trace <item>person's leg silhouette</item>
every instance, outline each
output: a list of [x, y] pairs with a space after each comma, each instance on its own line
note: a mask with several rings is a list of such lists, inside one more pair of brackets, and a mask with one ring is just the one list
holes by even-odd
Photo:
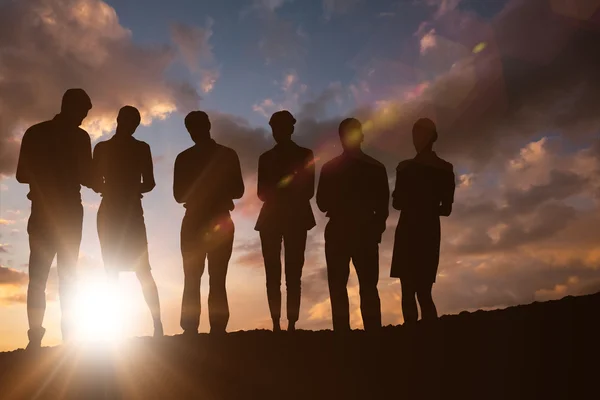
[[381, 311], [380, 300], [377, 287], [379, 276], [379, 263], [378, 244], [375, 242], [362, 241], [361, 243], [356, 243], [354, 247], [353, 256], [352, 260], [356, 270], [359, 282], [360, 306], [365, 331], [373, 331], [381, 328]]
[[405, 280], [401, 280], [402, 300], [401, 298], [403, 316], [405, 325], [410, 325], [416, 323], [418, 319], [418, 312], [416, 298], [416, 290], [414, 285], [407, 279], [403, 279]]
[[280, 331], [281, 301], [281, 274], [282, 270], [281, 259], [281, 250], [282, 236], [280, 232], [274, 231], [261, 231], [260, 233], [262, 252], [264, 260], [266, 280], [266, 288], [269, 307], [273, 324], [273, 331]]
[[56, 253], [56, 245], [54, 242], [34, 233], [30, 233], [29, 238], [30, 249], [29, 266], [29, 280], [27, 294], [27, 307], [29, 326], [28, 336], [30, 343], [29, 348], [33, 348], [40, 347], [45, 330], [42, 326], [46, 307], [46, 286], [52, 262]]
[[137, 277], [140, 283], [144, 297], [152, 316], [154, 328], [154, 336], [159, 337], [163, 336], [163, 328], [161, 320], [160, 304], [158, 290], [150, 269], [142, 269], [136, 272]]
[[229, 318], [229, 310], [226, 289], [226, 277], [228, 268], [228, 264], [231, 257], [234, 238], [234, 225], [230, 218], [220, 223], [219, 228], [214, 234], [213, 242], [210, 245], [211, 248], [208, 253], [209, 283], [210, 288], [208, 302], [210, 326], [210, 333], [225, 333]]
[[63, 216], [61, 225], [58, 231], [59, 235], [57, 253], [57, 269], [59, 285], [59, 294], [62, 318], [62, 337], [64, 342], [72, 341], [75, 328], [75, 322], [73, 313], [76, 293], [77, 277], [77, 265], [82, 235], [83, 213], [82, 205], [78, 205], [78, 207], [68, 211], [68, 214]]
[[347, 284], [349, 276], [350, 250], [351, 245], [347, 242], [342, 230], [338, 229], [330, 222], [325, 229], [325, 250], [327, 269], [328, 283], [330, 294], [332, 313], [332, 319], [334, 331], [344, 332], [350, 330], [349, 303], [347, 288]]
[[204, 272], [206, 255], [206, 246], [201, 237], [191, 224], [191, 220], [184, 218], [181, 233], [181, 245], [184, 273], [184, 288], [182, 300], [182, 308], [180, 324], [185, 334], [197, 334], [200, 320], [201, 304], [200, 288], [201, 278]]
[[304, 229], [298, 229], [289, 231], [284, 233], [285, 270], [287, 299], [287, 307], [288, 331], [294, 331], [296, 322], [298, 321], [301, 301], [301, 283], [302, 271], [305, 259], [305, 252], [307, 237], [307, 231]]
[[421, 311], [421, 316], [423, 320], [428, 321], [434, 320], [438, 318], [437, 310], [432, 297], [432, 284], [423, 284], [418, 287], [416, 292], [419, 304]]

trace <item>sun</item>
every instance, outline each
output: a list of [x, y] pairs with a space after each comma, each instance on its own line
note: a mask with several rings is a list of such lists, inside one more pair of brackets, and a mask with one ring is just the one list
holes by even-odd
[[76, 338], [78, 342], [115, 342], [122, 338], [123, 315], [119, 292], [116, 284], [110, 284], [104, 279], [96, 279], [92, 280], [85, 280], [79, 283], [75, 299], [75, 314]]

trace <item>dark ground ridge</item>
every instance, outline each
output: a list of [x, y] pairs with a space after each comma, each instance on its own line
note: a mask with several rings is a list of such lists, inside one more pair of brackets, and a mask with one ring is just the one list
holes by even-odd
[[0, 399], [317, 399], [415, 399], [419, 398], [536, 399], [600, 399], [600, 293], [591, 295], [512, 307], [505, 309], [444, 316], [434, 323], [418, 323], [416, 327], [387, 326], [377, 335], [358, 330], [343, 336], [326, 330], [276, 334], [263, 330], [235, 332], [219, 337], [202, 334], [190, 339], [177, 335], [158, 340], [147, 338], [130, 339], [113, 349], [104, 345], [88, 349], [63, 347], [45, 348], [34, 354], [19, 350], [0, 354]]

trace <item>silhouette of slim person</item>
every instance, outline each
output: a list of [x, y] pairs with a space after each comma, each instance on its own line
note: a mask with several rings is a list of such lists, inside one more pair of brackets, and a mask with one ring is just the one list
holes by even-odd
[[154, 322], [154, 336], [159, 337], [164, 334], [160, 315], [160, 305], [157, 287], [152, 275], [149, 261], [147, 237], [141, 200], [144, 193], [150, 192], [155, 186], [152, 158], [149, 145], [132, 137], [141, 120], [140, 112], [132, 106], [125, 106], [119, 110], [115, 135], [108, 140], [100, 142], [94, 148], [93, 159], [95, 172], [99, 180], [97, 191], [101, 193], [102, 199], [97, 216], [97, 226], [104, 263], [111, 281], [117, 281], [119, 271], [135, 271]]
[[285, 273], [287, 293], [287, 307], [288, 331], [294, 331], [299, 315], [301, 292], [301, 278], [308, 231], [316, 225], [310, 202], [314, 194], [315, 169], [313, 152], [296, 144], [291, 138], [296, 120], [289, 111], [284, 110], [274, 113], [269, 121], [276, 144], [273, 148], [260, 156], [258, 171], [258, 196], [264, 203], [261, 209], [255, 228], [260, 234], [263, 255], [265, 266], [267, 293], [274, 331], [280, 331], [281, 299], [281, 246], [283, 241], [285, 248]]
[[386, 170], [383, 164], [362, 152], [361, 145], [364, 139], [361, 122], [353, 118], [343, 120], [339, 127], [339, 133], [344, 153], [323, 165], [317, 191], [317, 204], [321, 211], [326, 212], [330, 220], [325, 229], [325, 249], [334, 331], [350, 331], [350, 326], [347, 287], [350, 260], [354, 264], [360, 284], [361, 312], [365, 330], [376, 330], [381, 327], [381, 317], [380, 302], [377, 286], [379, 275], [379, 257], [378, 248], [389, 212], [389, 190]]
[[27, 229], [29, 236], [30, 253], [29, 264], [29, 281], [27, 299], [29, 348], [39, 348], [45, 331], [42, 325], [46, 307], [45, 292], [48, 276], [53, 259], [56, 255], [59, 284], [59, 292], [62, 316], [62, 341], [69, 341], [72, 336], [72, 312], [73, 298], [76, 281], [76, 269], [82, 232], [83, 210], [80, 191], [82, 184], [90, 188], [94, 186], [90, 138], [86, 131], [79, 128], [92, 106], [89, 96], [81, 89], [69, 89], [64, 93], [60, 112], [51, 120], [30, 127], [23, 136], [16, 174], [17, 182], [29, 184], [30, 190], [27, 197], [31, 200], [31, 212]]
[[416, 298], [418, 298], [423, 320], [437, 319], [437, 311], [432, 298], [432, 287], [435, 281], [438, 268], [441, 236], [440, 227], [440, 216], [449, 216], [452, 210], [455, 187], [455, 179], [452, 165], [438, 157], [433, 150], [433, 145], [438, 136], [435, 125], [430, 119], [422, 118], [415, 122], [412, 132], [413, 141], [417, 154], [414, 158], [400, 162], [397, 168], [397, 174], [393, 199], [393, 207], [401, 212], [396, 231], [391, 271], [391, 277], [400, 278], [402, 290], [402, 307], [405, 323], [415, 323], [418, 318]]
[[193, 111], [186, 116], [185, 125], [195, 145], [180, 153], [176, 159], [174, 171], [174, 197], [178, 203], [183, 203], [186, 210], [181, 229], [181, 248], [185, 278], [182, 304], [181, 325], [185, 334], [197, 334], [199, 325], [200, 311], [200, 285], [205, 266], [205, 259], [208, 259], [208, 266], [210, 291], [208, 300], [209, 318], [212, 333], [224, 333], [229, 319], [229, 311], [226, 290], [226, 276], [234, 239], [234, 225], [229, 213], [234, 209], [233, 199], [240, 199], [244, 192], [244, 186], [239, 159], [234, 150], [216, 143], [210, 136], [211, 123], [207, 114], [202, 111]]

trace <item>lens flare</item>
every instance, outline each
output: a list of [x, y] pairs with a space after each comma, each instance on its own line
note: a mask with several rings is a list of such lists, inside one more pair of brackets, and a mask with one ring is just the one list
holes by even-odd
[[120, 306], [119, 292], [116, 285], [112, 285], [104, 280], [84, 281], [79, 284], [79, 288], [76, 294], [75, 309], [76, 338], [78, 342], [117, 342], [122, 336], [123, 320], [122, 309]]
[[286, 187], [293, 181], [294, 177], [292, 174], [286, 176], [279, 181], [277, 185], [278, 188], [284, 188]]

